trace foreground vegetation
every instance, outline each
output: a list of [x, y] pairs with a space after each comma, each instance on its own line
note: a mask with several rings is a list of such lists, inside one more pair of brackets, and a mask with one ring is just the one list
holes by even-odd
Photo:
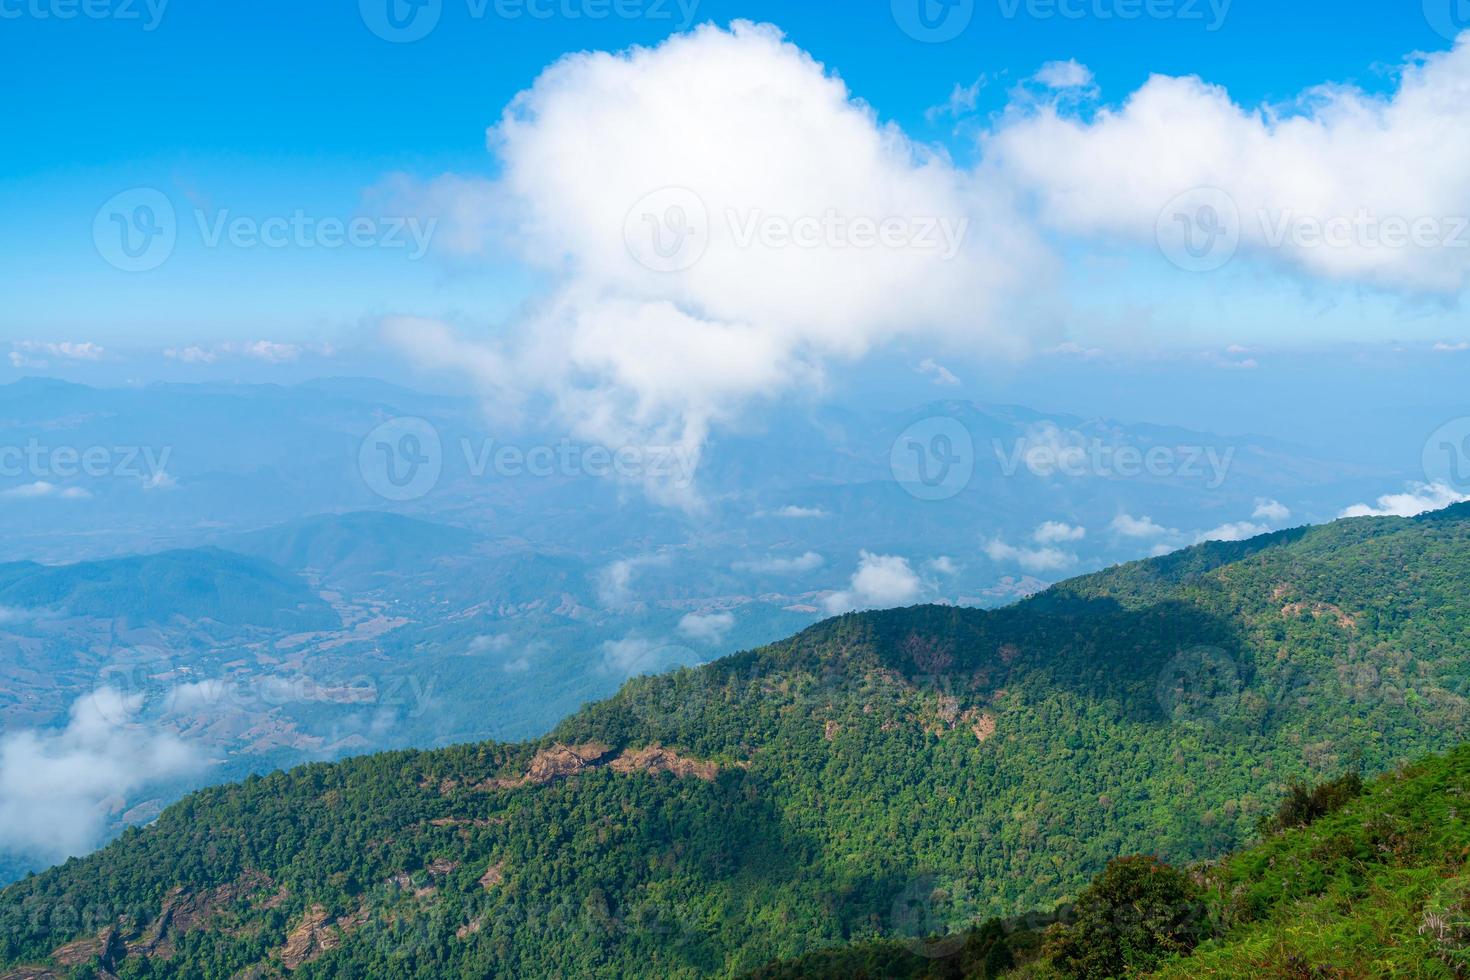
[[[1424, 764], [1444, 777], [1415, 804], [1410, 791], [1439, 777], [1388, 781], [1329, 817], [1356, 789], [1291, 790], [1354, 769], [1373, 774], [1470, 738], [1470, 715], [1461, 685], [1470, 674], [1470, 506], [1414, 520], [1368, 519], [1200, 548], [1075, 580], [995, 613], [932, 607], [839, 617], [788, 641], [699, 668], [631, 682], [615, 698], [585, 708], [541, 742], [390, 753], [274, 774], [194, 794], [100, 852], [0, 891], [0, 961], [37, 976], [104, 970], [122, 978], [270, 976], [739, 976], [843, 943], [889, 958], [871, 976], [985, 976], [1008, 969], [1105, 977], [1118, 960], [1092, 961], [1096, 939], [1066, 940], [1086, 924], [1089, 897], [1190, 886], [1178, 901], [1206, 911], [1130, 925], [1162, 938], [1126, 968], [1171, 970], [1173, 958], [1193, 949], [1183, 975], [1370, 976], [1365, 950], [1431, 976], [1449, 975], [1452, 947], [1418, 934], [1431, 892], [1453, 922], [1464, 844], [1456, 805], [1465, 757]], [[1146, 853], [1175, 868], [1214, 858], [1268, 830], [1279, 816], [1310, 829], [1285, 831], [1196, 879], [1139, 859], [1088, 883], [1118, 855]], [[1062, 901], [1076, 906], [1060, 925], [1008, 928], [1004, 918]], [[1346, 973], [1311, 974], [1334, 950]], [[1383, 805], [1384, 820], [1367, 827], [1364, 807]], [[1461, 849], [1437, 863], [1424, 857], [1440, 845]], [[907, 951], [938, 936], [919, 958]]]
[[1470, 794], [1470, 745], [1381, 778], [1366, 789], [1354, 774], [1285, 800], [1261, 843], [1218, 861], [1179, 871], [1148, 856], [1116, 859], [1075, 900], [1047, 915], [1009, 921], [993, 920], [966, 933], [903, 942], [888, 940], [825, 950], [756, 970], [750, 980], [816, 980], [846, 978], [903, 978], [907, 980], [988, 980], [995, 977], [1080, 979], [1128, 976], [1250, 978], [1462, 977], [1470, 974], [1470, 828], [1463, 809]]

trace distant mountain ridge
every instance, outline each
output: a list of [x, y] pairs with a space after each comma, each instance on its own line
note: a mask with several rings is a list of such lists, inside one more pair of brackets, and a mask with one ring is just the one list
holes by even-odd
[[29, 561], [0, 565], [0, 606], [31, 612], [120, 619], [135, 625], [165, 623], [176, 617], [212, 620], [228, 626], [248, 626], [293, 632], [331, 628], [340, 624], [334, 612], [302, 580], [272, 563], [210, 547], [66, 565], [44, 566]]
[[934, 606], [838, 616], [787, 640], [700, 667], [631, 681], [613, 698], [585, 707], [540, 741], [389, 753], [303, 768], [197, 792], [101, 851], [0, 891], [0, 951], [44, 973], [86, 961], [158, 976], [302, 975], [731, 977], [820, 946], [877, 936], [933, 934], [1073, 896], [1111, 857], [1146, 851], [1178, 863], [1212, 857], [1250, 839], [1291, 778], [1329, 776], [1356, 765], [1371, 773], [1469, 739], [1470, 504], [1416, 519], [1361, 519], [1197, 548], [1071, 580], [1020, 604], [991, 612]]

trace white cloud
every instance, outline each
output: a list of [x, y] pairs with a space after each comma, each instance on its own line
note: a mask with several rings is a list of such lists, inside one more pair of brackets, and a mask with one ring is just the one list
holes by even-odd
[[325, 357], [332, 357], [336, 352], [332, 345], [323, 343], [306, 345], [273, 341], [264, 339], [249, 341], [230, 341], [210, 346], [194, 345], [166, 348], [162, 353], [167, 358], [187, 363], [214, 363], [222, 357], [240, 357], [262, 361], [271, 364], [289, 363], [300, 359], [303, 354], [308, 352]]
[[919, 364], [917, 370], [921, 373], [929, 376], [934, 384], [942, 386], [957, 386], [961, 384], [960, 379], [944, 366], [931, 358], [925, 358]]
[[1058, 544], [1079, 541], [1086, 536], [1085, 528], [1055, 521], [1048, 521], [1039, 526], [1034, 533], [1034, 540], [1042, 544]]
[[1280, 523], [1289, 519], [1291, 515], [1290, 509], [1276, 500], [1263, 498], [1257, 500], [1256, 507], [1252, 515], [1253, 520], [1261, 520], [1270, 523]]
[[[737, 21], [729, 31], [707, 25], [647, 49], [566, 55], [516, 98], [490, 136], [503, 176], [490, 188], [455, 178], [420, 191], [426, 196], [469, 201], [446, 208], [476, 228], [503, 228], [502, 246], [549, 273], [555, 288], [527, 319], [491, 342], [425, 319], [388, 317], [384, 335], [422, 364], [471, 373], [500, 402], [549, 392], [557, 421], [577, 435], [613, 445], [667, 444], [695, 454], [713, 428], [738, 415], [751, 401], [780, 395], [820, 378], [827, 360], [854, 359], [902, 334], [932, 335], [1000, 349], [1019, 348], [1007, 304], [1045, 275], [1046, 249], [1027, 223], [1016, 219], [1009, 192], [884, 124], [834, 76], [772, 28]], [[799, 246], [745, 233], [755, 221], [822, 223], [912, 222], [921, 243], [833, 246], [827, 227]], [[652, 256], [653, 232], [676, 258], [680, 242], [707, 242], [698, 257], [657, 270], [640, 264], [634, 253]], [[648, 489], [665, 502], [695, 506], [698, 494], [655, 484]]]
[[616, 606], [625, 605], [633, 599], [632, 584], [637, 573], [643, 568], [667, 565], [671, 559], [670, 554], [658, 553], [617, 560], [604, 567], [597, 575], [596, 582], [600, 601], [607, 606]]
[[602, 669], [627, 677], [652, 672], [665, 668], [675, 653], [689, 648], [675, 647], [643, 637], [631, 635], [620, 640], [605, 641], [602, 647]]
[[97, 845], [111, 811], [131, 794], [151, 782], [197, 771], [204, 762], [198, 753], [172, 733], [148, 730], [135, 722], [142, 696], [128, 696], [106, 687], [79, 699], [72, 706], [68, 725], [61, 731], [34, 730], [9, 733], [0, 738], [0, 847], [55, 860], [87, 852]]
[[985, 84], [986, 79], [982, 76], [968, 86], [956, 82], [946, 102], [926, 109], [925, 117], [928, 122], [933, 123], [947, 115], [956, 119], [973, 112], [978, 104], [979, 95]]
[[1378, 498], [1376, 505], [1358, 504], [1344, 509], [1339, 516], [1345, 518], [1373, 516], [1387, 516], [1410, 517], [1470, 500], [1466, 495], [1460, 493], [1443, 483], [1421, 484], [1411, 484], [1409, 489], [1404, 493], [1384, 495]]
[[[13, 351], [23, 354], [40, 354], [75, 361], [98, 362], [105, 356], [105, 348], [91, 342], [79, 342], [65, 341], [59, 342], [28, 340], [12, 342]], [[12, 363], [17, 359], [12, 353]]]
[[212, 363], [216, 361], [219, 355], [217, 350], [207, 349], [197, 345], [190, 345], [182, 348], [168, 348], [163, 351], [163, 355], [167, 358], [182, 361], [188, 363]]
[[1074, 60], [1048, 62], [1033, 76], [1037, 82], [1049, 88], [1059, 90], [1092, 88], [1094, 75], [1090, 69]]
[[239, 351], [245, 356], [270, 363], [280, 363], [297, 360], [301, 353], [300, 347], [294, 344], [273, 342], [265, 340], [259, 340], [242, 344]]
[[1202, 532], [1197, 536], [1197, 543], [1212, 541], [1232, 542], [1245, 540], [1264, 534], [1270, 533], [1270, 528], [1262, 525], [1242, 521], [1240, 522], [1227, 523], [1208, 531]]
[[984, 551], [991, 560], [1000, 563], [1015, 563], [1027, 572], [1038, 573], [1061, 571], [1077, 563], [1077, 556], [1054, 547], [1028, 548], [1012, 546], [1002, 541], [994, 540], [985, 545]]
[[692, 640], [712, 644], [720, 642], [735, 624], [735, 618], [732, 612], [723, 611], [711, 613], [690, 613], [681, 618], [678, 627], [680, 634]]
[[1432, 347], [1435, 352], [1459, 352], [1470, 351], [1470, 342], [1461, 341], [1456, 343], [1438, 342]]
[[511, 637], [503, 634], [499, 635], [482, 634], [474, 637], [469, 644], [469, 652], [473, 654], [489, 652], [500, 652], [509, 648], [512, 642]]
[[960, 570], [957, 564], [949, 556], [940, 556], [927, 562], [925, 567], [938, 574], [949, 576], [957, 574]]
[[820, 508], [804, 507], [793, 505], [789, 505], [781, 508], [775, 512], [778, 517], [794, 519], [821, 518], [828, 516], [826, 511]]
[[1094, 360], [1103, 356], [1104, 352], [1101, 348], [1083, 346], [1073, 341], [1068, 341], [1045, 349], [1040, 353], [1056, 356], [1074, 356], [1089, 360]]
[[1134, 538], [1151, 538], [1178, 533], [1156, 523], [1152, 518], [1145, 516], [1138, 518], [1126, 514], [1122, 514], [1115, 518], [1110, 526], [1113, 531], [1125, 537]]
[[827, 612], [834, 614], [860, 609], [902, 606], [912, 604], [923, 592], [923, 583], [905, 557], [886, 555], [878, 555], [863, 551], [860, 555], [859, 566], [852, 578], [848, 589], [828, 596], [824, 601]]
[[[1345, 84], [1325, 84], [1306, 90], [1286, 105], [1237, 105], [1225, 89], [1194, 77], [1153, 76], [1119, 106], [1072, 111], [1065, 99], [1018, 101], [984, 143], [987, 164], [1037, 194], [1045, 221], [1064, 232], [1117, 236], [1151, 246], [1167, 205], [1180, 194], [1202, 187], [1222, 190], [1235, 205], [1243, 249], [1316, 277], [1414, 291], [1459, 292], [1470, 269], [1470, 248], [1445, 246], [1470, 242], [1462, 217], [1470, 213], [1470, 40], [1468, 33], [1450, 51], [1412, 57], [1400, 70], [1395, 89], [1382, 96]], [[1312, 221], [1334, 236], [1329, 243], [1309, 235]], [[1403, 234], [1418, 222], [1424, 236], [1418, 243]], [[1282, 228], [1293, 230], [1283, 243]]]
[[159, 469], [142, 480], [143, 490], [169, 490], [177, 487], [177, 481], [164, 470]]
[[809, 551], [799, 556], [790, 558], [781, 558], [775, 557], [750, 561], [737, 562], [732, 566], [735, 570], [766, 574], [786, 575], [813, 571], [824, 564], [823, 556], [815, 552]]
[[176, 685], [167, 692], [164, 709], [167, 714], [191, 714], [203, 712], [213, 713], [229, 705], [228, 699], [238, 695], [241, 691], [232, 688], [230, 682], [223, 679], [207, 679], [201, 681]]
[[83, 487], [65, 487], [43, 480], [39, 480], [31, 483], [12, 487], [0, 492], [0, 497], [16, 499], [32, 499], [52, 497], [68, 500], [79, 500], [91, 498], [92, 494]]

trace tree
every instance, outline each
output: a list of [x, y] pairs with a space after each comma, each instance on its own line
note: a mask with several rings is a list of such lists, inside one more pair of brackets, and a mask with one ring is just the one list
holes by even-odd
[[1049, 951], [1057, 967], [1067, 976], [1088, 980], [1122, 976], [1127, 970], [1149, 970], [1173, 955], [1190, 953], [1205, 934], [1204, 908], [1199, 890], [1184, 873], [1152, 857], [1136, 856], [1113, 860], [1080, 895], [1074, 908], [1074, 922], [1061, 928]]

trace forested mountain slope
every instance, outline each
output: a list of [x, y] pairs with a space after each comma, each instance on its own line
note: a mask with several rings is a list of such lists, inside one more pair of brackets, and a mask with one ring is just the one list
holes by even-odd
[[1071, 581], [1018, 605], [991, 612], [931, 606], [843, 616], [789, 640], [692, 670], [631, 681], [612, 699], [586, 707], [538, 743], [381, 754], [200, 791], [106, 848], [0, 892], [0, 958], [58, 974], [89, 961], [120, 976], [374, 976], [731, 976], [818, 946], [878, 935], [927, 935], [1074, 896], [1114, 856], [1143, 852], [1177, 863], [1211, 858], [1251, 838], [1292, 777], [1334, 775], [1348, 766], [1375, 772], [1470, 738], [1470, 713], [1461, 686], [1470, 674], [1470, 505], [1412, 520], [1364, 519], [1194, 549]]
[[749, 980], [1087, 980], [1112, 976], [1251, 978], [1463, 977], [1470, 971], [1470, 824], [1463, 810], [1470, 787], [1470, 745], [1428, 758], [1364, 786], [1355, 772], [1315, 787], [1296, 785], [1264, 828], [1265, 841], [1216, 861], [1176, 870], [1142, 855], [1117, 859], [1072, 903], [1008, 920], [993, 919], [960, 934], [875, 940], [824, 949], [755, 970]]

